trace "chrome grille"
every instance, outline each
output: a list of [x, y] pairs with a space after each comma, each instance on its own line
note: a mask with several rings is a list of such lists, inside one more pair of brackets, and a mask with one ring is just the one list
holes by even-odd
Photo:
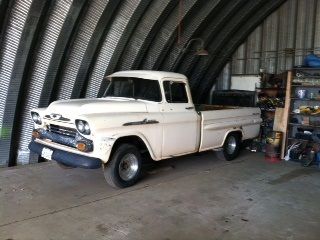
[[54, 115], [45, 115], [44, 118], [46, 119], [50, 119], [48, 120], [54, 119], [56, 121], [70, 122], [71, 120], [68, 118], [62, 117], [62, 116], [57, 119], [54, 118]]
[[70, 137], [75, 138], [77, 133], [76, 129], [60, 126], [52, 124], [51, 123], [48, 127], [48, 131], [54, 133], [61, 135], [67, 136]]

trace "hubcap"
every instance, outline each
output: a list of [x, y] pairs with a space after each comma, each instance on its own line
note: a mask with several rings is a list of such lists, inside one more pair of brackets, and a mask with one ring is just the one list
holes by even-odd
[[236, 138], [234, 136], [230, 136], [228, 139], [227, 146], [227, 153], [229, 154], [233, 154], [235, 150], [237, 145]]
[[133, 154], [131, 153], [127, 153], [121, 160], [119, 166], [119, 175], [124, 181], [128, 181], [132, 179], [136, 174], [138, 170], [138, 161], [137, 157]]

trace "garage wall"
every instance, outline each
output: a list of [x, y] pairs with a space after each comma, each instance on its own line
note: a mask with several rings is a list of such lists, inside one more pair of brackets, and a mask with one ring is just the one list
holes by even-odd
[[[101, 79], [106, 75], [118, 70], [129, 69], [148, 69], [174, 71], [186, 74], [190, 81], [194, 101], [198, 103], [207, 102], [210, 91], [221, 71], [237, 48], [262, 21], [283, 4], [286, 0], [235, 0], [231, 1], [215, 0], [203, 1], [199, 0], [84, 0], [0, 0], [0, 133], [0, 166], [9, 166], [37, 162], [39, 157], [31, 155], [28, 149], [32, 127], [32, 122], [29, 115], [31, 109], [35, 107], [46, 107], [54, 100], [101, 96], [106, 83]], [[193, 56], [192, 51], [182, 51], [192, 38], [202, 38], [206, 48], [211, 54], [206, 57]], [[197, 47], [193, 45], [191, 50]]]
[[264, 68], [269, 73], [279, 73], [292, 68], [292, 66], [302, 64], [305, 56], [311, 52], [320, 53], [320, 0], [289, 0], [276, 11], [263, 21], [264, 22], [255, 29], [246, 40], [234, 53], [232, 59], [232, 74], [259, 74], [259, 68]]

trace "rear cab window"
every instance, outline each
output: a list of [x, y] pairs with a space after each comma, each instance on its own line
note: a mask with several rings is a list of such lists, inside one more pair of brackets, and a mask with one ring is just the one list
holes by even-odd
[[188, 98], [186, 90], [186, 86], [185, 83], [181, 82], [171, 81], [163, 81], [163, 85], [165, 94], [166, 101], [169, 103], [188, 103]]

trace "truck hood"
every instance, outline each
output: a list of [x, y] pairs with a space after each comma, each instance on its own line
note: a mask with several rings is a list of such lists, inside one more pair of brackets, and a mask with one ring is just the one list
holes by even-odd
[[60, 114], [67, 117], [71, 116], [94, 113], [105, 113], [109, 112], [111, 113], [134, 112], [147, 112], [146, 104], [142, 102], [136, 100], [124, 99], [113, 99], [99, 98], [97, 99], [82, 99], [62, 100], [51, 103], [48, 107], [46, 111], [47, 114]]

